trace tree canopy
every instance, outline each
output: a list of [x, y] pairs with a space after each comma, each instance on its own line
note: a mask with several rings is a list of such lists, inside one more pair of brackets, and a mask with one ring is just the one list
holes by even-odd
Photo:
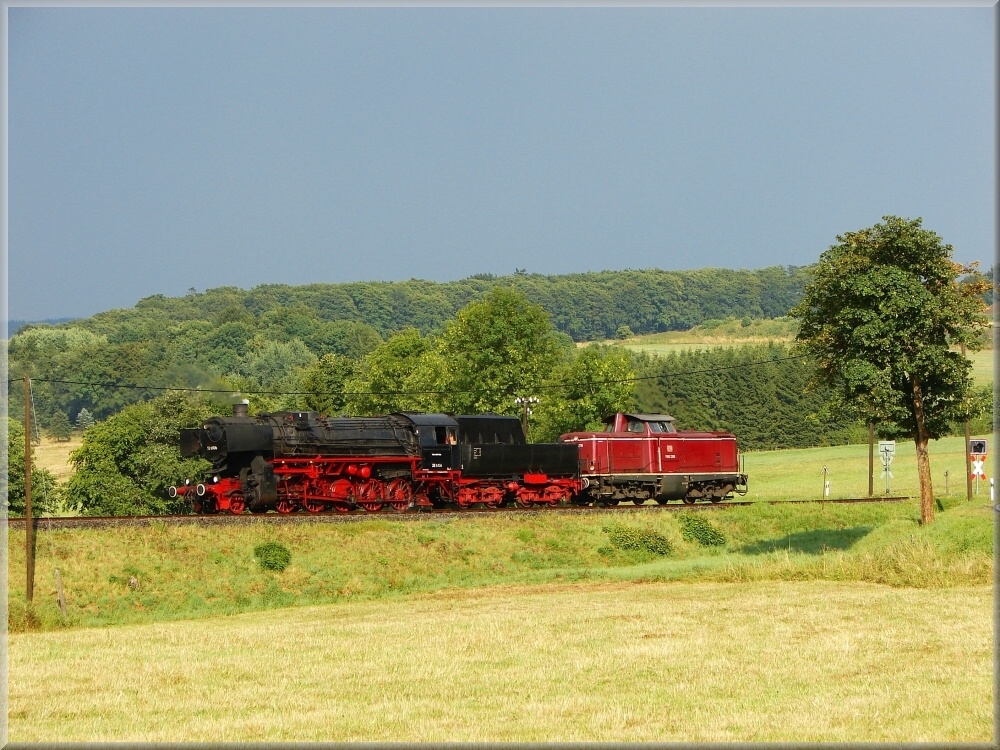
[[[106, 311], [88, 318], [52, 326], [35, 324], [19, 330], [9, 341], [11, 378], [18, 379], [27, 369], [34, 379], [35, 404], [40, 427], [49, 429], [58, 410], [73, 418], [84, 408], [99, 420], [172, 387], [296, 390], [296, 374], [330, 353], [357, 362], [405, 328], [415, 328], [422, 338], [437, 340], [461, 310], [494, 290], [513, 290], [543, 310], [561, 339], [584, 341], [608, 339], [631, 332], [639, 334], [688, 328], [711, 318], [782, 316], [798, 300], [810, 269], [775, 267], [755, 271], [711, 269], [693, 271], [629, 270], [550, 276], [523, 271], [507, 276], [481, 275], [446, 283], [419, 280], [290, 286], [269, 283], [247, 291], [228, 286], [176, 297], [156, 295], [140, 300], [133, 308]], [[261, 408], [293, 408], [290, 398], [259, 398]], [[11, 416], [20, 418], [20, 402], [11, 400]]]
[[178, 448], [179, 429], [195, 426], [224, 407], [222, 403], [212, 403], [200, 396], [183, 393], [170, 393], [149, 401], [131, 405], [87, 430], [81, 447], [70, 455], [76, 471], [68, 482], [66, 490], [67, 500], [88, 515], [124, 515], [180, 512], [184, 506], [182, 498], [168, 499], [166, 492], [168, 487], [186, 478], [196, 478], [210, 465], [201, 459], [181, 459]]
[[799, 304], [791, 312], [802, 321], [797, 340], [817, 359], [822, 377], [832, 386], [838, 403], [862, 418], [877, 423], [883, 431], [892, 430], [911, 435], [916, 443], [923, 522], [933, 521], [933, 497], [927, 442], [946, 433], [950, 422], [963, 416], [971, 386], [970, 362], [951, 347], [962, 344], [978, 349], [982, 330], [989, 324], [984, 314], [984, 282], [959, 283], [960, 278], [974, 270], [952, 261], [953, 248], [932, 231], [922, 228], [922, 220], [885, 216], [882, 223], [836, 237], [839, 242], [824, 252]]

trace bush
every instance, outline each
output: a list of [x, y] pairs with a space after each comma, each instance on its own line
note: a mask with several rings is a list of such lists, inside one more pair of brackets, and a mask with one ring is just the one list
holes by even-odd
[[669, 540], [658, 532], [646, 529], [638, 529], [617, 524], [613, 524], [602, 528], [604, 532], [608, 533], [611, 544], [617, 549], [626, 550], [645, 551], [657, 555], [668, 555], [672, 550]]
[[681, 513], [678, 518], [682, 528], [682, 539], [695, 542], [702, 546], [723, 546], [727, 541], [724, 534], [716, 528], [705, 518], [699, 515], [686, 513]]
[[254, 555], [261, 567], [267, 570], [278, 571], [282, 571], [289, 565], [291, 557], [290, 551], [284, 546], [277, 542], [271, 541], [259, 545], [254, 548]]

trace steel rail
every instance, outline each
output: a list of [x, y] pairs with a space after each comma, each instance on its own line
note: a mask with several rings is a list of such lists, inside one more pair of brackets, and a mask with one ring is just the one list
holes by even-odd
[[[735, 501], [718, 503], [629, 505], [608, 506], [594, 505], [568, 505], [556, 507], [541, 505], [530, 508], [478, 508], [456, 509], [449, 508], [370, 512], [360, 509], [346, 512], [326, 511], [319, 513], [298, 512], [287, 514], [274, 513], [258, 514], [247, 513], [236, 515], [230, 513], [133, 516], [45, 516], [33, 518], [32, 528], [93, 528], [127, 526], [149, 526], [159, 523], [171, 525], [217, 525], [255, 523], [321, 523], [354, 522], [371, 519], [412, 521], [432, 517], [464, 517], [500, 513], [516, 515], [549, 512], [578, 514], [583, 513], [649, 512], [661, 510], [668, 511], [710, 511], [763, 503], [769, 505], [895, 503], [911, 500], [907, 495], [869, 498], [845, 498], [817, 500], [756, 501]], [[16, 530], [25, 528], [25, 519], [21, 517], [8, 517], [8, 528]]]

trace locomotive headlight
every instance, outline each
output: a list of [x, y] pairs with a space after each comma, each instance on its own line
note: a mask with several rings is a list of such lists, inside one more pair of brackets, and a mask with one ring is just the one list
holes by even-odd
[[189, 486], [191, 484], [191, 480], [189, 479], [185, 479], [185, 483], [184, 481], [185, 486]]
[[217, 483], [220, 481], [220, 477], [216, 475], [212, 478], [213, 483]]

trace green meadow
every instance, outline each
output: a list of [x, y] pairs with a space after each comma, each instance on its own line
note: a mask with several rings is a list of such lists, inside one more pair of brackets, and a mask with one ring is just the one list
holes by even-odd
[[[685, 331], [674, 331], [634, 336], [625, 339], [605, 341], [601, 343], [628, 348], [634, 351], [661, 356], [684, 351], [705, 350], [755, 344], [777, 343], [791, 345], [797, 332], [797, 324], [790, 318], [772, 319], [759, 319], [743, 321], [735, 319], [712, 321]], [[972, 376], [975, 385], [989, 385], [993, 383], [995, 374], [995, 358], [993, 349], [989, 346], [982, 350], [966, 354], [972, 364]]]

